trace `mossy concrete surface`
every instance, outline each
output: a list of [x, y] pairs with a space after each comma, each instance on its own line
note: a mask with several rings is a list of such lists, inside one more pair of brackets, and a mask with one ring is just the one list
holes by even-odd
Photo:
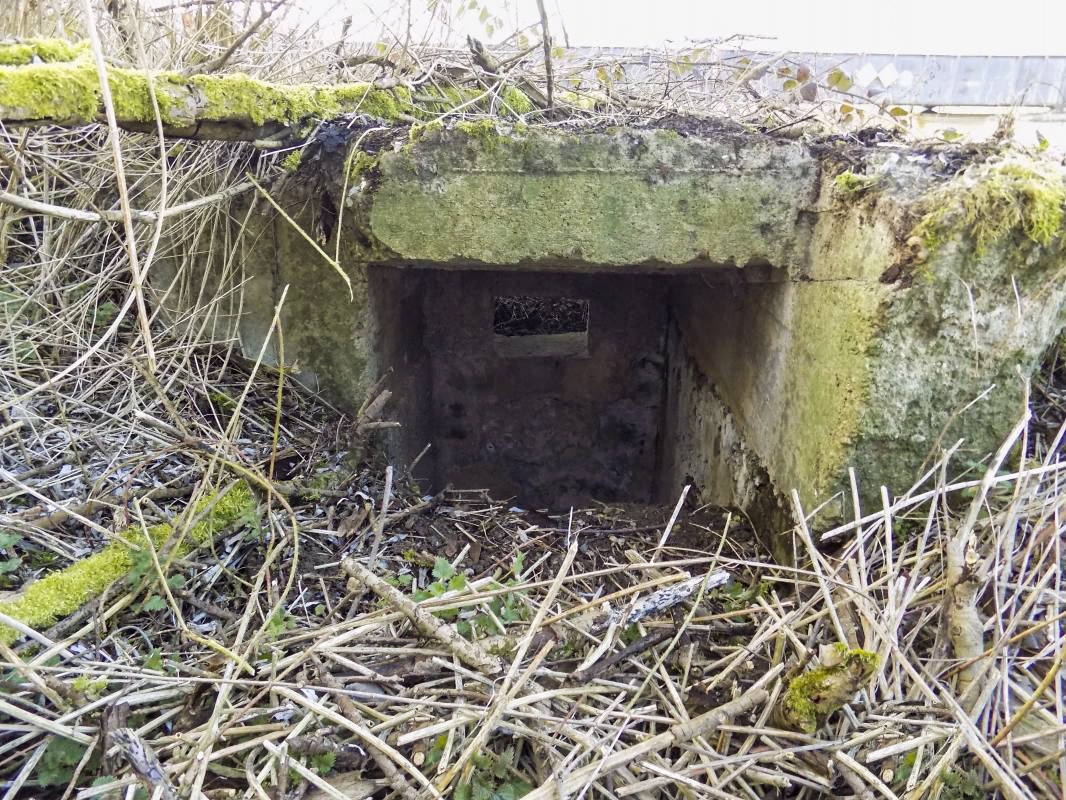
[[806, 229], [796, 223], [802, 211], [812, 206], [817, 188], [817, 163], [803, 147], [726, 129], [719, 139], [690, 139], [668, 130], [562, 134], [549, 136], [530, 130], [501, 134], [485, 123], [451, 129], [431, 128], [403, 151], [380, 158], [381, 184], [375, 195], [369, 224], [378, 240], [401, 258], [443, 264], [507, 267], [518, 264], [551, 264], [581, 270], [639, 265], [666, 268], [759, 262], [788, 267], [804, 260]]
[[[1025, 382], [1066, 323], [1066, 250], [1061, 232], [1062, 167], [1033, 154], [994, 154], [952, 176], [933, 173], [937, 159], [873, 148], [861, 152], [861, 192], [821, 149], [723, 126], [688, 135], [656, 128], [550, 132], [487, 122], [397, 132], [390, 145], [333, 166], [319, 164], [320, 190], [302, 194], [306, 227], [343, 206], [344, 221], [329, 228], [324, 240], [354, 282], [354, 304], [330, 267], [283, 221], [275, 220], [244, 261], [245, 276], [264, 301], [249, 303], [241, 330], [260, 330], [244, 342], [255, 354], [282, 286], [291, 285], [284, 319], [287, 359], [341, 407], [357, 408], [370, 382], [398, 359], [430, 369], [416, 304], [398, 290], [405, 267], [543, 272], [543, 294], [551, 296], [551, 271], [594, 273], [610, 274], [659, 273], [669, 283], [670, 325], [676, 325], [682, 345], [663, 356], [691, 359], [691, 369], [663, 369], [686, 386], [668, 390], [692, 419], [664, 423], [661, 487], [664, 496], [691, 479], [717, 499], [751, 507], [768, 482], [781, 507], [796, 488], [806, 510], [824, 503], [826, 516], [852, 516], [848, 468], [857, 470], [864, 509], [880, 503], [880, 485], [905, 492], [941, 447], [966, 439], [951, 470], [961, 470], [995, 449], [1021, 413]], [[389, 296], [376, 297], [370, 266], [396, 270], [398, 276], [375, 284]], [[360, 172], [341, 197], [345, 164], [358, 160]], [[404, 340], [382, 347], [380, 334], [390, 330]], [[727, 487], [722, 461], [738, 464]], [[407, 423], [431, 437], [423, 420]], [[412, 371], [407, 384], [425, 386]], [[389, 315], [411, 316], [394, 326]]]

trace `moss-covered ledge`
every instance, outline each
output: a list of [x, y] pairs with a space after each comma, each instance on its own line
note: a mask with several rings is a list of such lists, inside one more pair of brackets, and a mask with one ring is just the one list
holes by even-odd
[[28, 38], [11, 42], [0, 42], [0, 65], [10, 66], [29, 65], [37, 61], [46, 63], [57, 62], [70, 62], [90, 55], [89, 41], [71, 42], [59, 39]]
[[[527, 113], [533, 107], [529, 98], [513, 87], [505, 88], [498, 97], [479, 89], [451, 89], [437, 96], [428, 90], [416, 97], [406, 88], [381, 89], [369, 83], [326, 85], [268, 83], [240, 73], [185, 75], [175, 72], [141, 71], [109, 66], [108, 77], [119, 126], [132, 131], [155, 131], [156, 121], [150, 94], [155, 93], [165, 134], [184, 138], [230, 140], [298, 139], [310, 132], [316, 122], [346, 113], [361, 114], [398, 125], [433, 119], [458, 106], [477, 111], [497, 106], [503, 115]], [[104, 116], [97, 71], [86, 46], [59, 41], [41, 40], [0, 46], [0, 121], [8, 125], [54, 124], [73, 127], [101, 120]]]

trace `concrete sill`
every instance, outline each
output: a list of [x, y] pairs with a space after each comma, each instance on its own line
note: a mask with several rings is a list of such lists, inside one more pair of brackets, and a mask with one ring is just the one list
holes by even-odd
[[588, 331], [566, 333], [517, 336], [494, 335], [494, 348], [497, 355], [506, 358], [565, 357], [588, 357]]

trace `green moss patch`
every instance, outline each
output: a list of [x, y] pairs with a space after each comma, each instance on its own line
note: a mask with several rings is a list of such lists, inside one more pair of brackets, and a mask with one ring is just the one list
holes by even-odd
[[[15, 598], [0, 604], [1, 612], [33, 628], [45, 628], [75, 611], [101, 593], [112, 583], [130, 572], [134, 561], [134, 550], [122, 541], [115, 541], [102, 550], [63, 569], [53, 572], [33, 583]], [[179, 548], [178, 555], [208, 540], [218, 531], [232, 524], [254, 507], [254, 498], [248, 486], [241, 482], [216, 502], [205, 518], [192, 528], [187, 539], [191, 544]], [[175, 531], [172, 525], [162, 524], [147, 528], [153, 547], [160, 548]], [[146, 539], [140, 528], [130, 528], [122, 533], [122, 538], [135, 545], [142, 545]], [[10, 627], [0, 625], [0, 642], [11, 643], [18, 634]], [[216, 499], [212, 494], [197, 505], [198, 513], [207, 507]]]
[[837, 643], [830, 664], [821, 665], [791, 680], [781, 704], [781, 721], [790, 727], [812, 734], [826, 721], [827, 716], [848, 703], [876, 672], [879, 660], [876, 654], [860, 649], [850, 649], [845, 645]]
[[46, 63], [74, 61], [83, 57], [87, 58], [91, 51], [87, 41], [73, 43], [56, 39], [32, 38], [9, 44], [0, 45], [0, 65], [11, 66], [28, 65], [33, 63], [35, 58]]
[[99, 92], [96, 71], [90, 66], [74, 67], [68, 64], [44, 64], [30, 67], [0, 66], [0, 103], [9, 115], [28, 120], [47, 119], [71, 123], [88, 122], [94, 120], [99, 106]]
[[[405, 87], [385, 90], [366, 83], [325, 86], [305, 84], [285, 85], [265, 82], [240, 73], [185, 76], [169, 72], [147, 72], [110, 67], [107, 73], [119, 121], [150, 122], [155, 118], [149, 88], [154, 86], [164, 125], [191, 125], [195, 120], [261, 124], [272, 122], [299, 128], [319, 119], [328, 119], [343, 113], [363, 113], [391, 123], [408, 123], [414, 120], [430, 120], [454, 108], [463, 107], [464, 111], [488, 111], [494, 98], [485, 92], [455, 90], [442, 94], [439, 101], [420, 97], [417, 103]], [[96, 69], [88, 58], [54, 58], [55, 63], [30, 63], [34, 54], [31, 44], [14, 51], [0, 48], [0, 105], [8, 119], [54, 120], [68, 125], [95, 121], [103, 113]], [[528, 97], [516, 89], [504, 90], [505, 112], [526, 113], [534, 108]], [[82, 46], [55, 51], [62, 56], [82, 54]]]
[[876, 183], [876, 179], [866, 175], [854, 173], [849, 170], [847, 170], [835, 176], [834, 185], [837, 192], [846, 196], [853, 196], [864, 192]]
[[978, 255], [1010, 236], [1019, 233], [1035, 244], [1046, 247], [1062, 234], [1066, 188], [1062, 172], [1050, 163], [1022, 157], [1017, 157], [1008, 161], [975, 165], [927, 195], [922, 202], [928, 209], [913, 232], [923, 240], [927, 250], [932, 251], [959, 230], [973, 239]]

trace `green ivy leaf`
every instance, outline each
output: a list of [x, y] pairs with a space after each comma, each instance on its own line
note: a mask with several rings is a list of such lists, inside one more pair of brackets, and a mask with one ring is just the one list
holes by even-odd
[[0, 561], [0, 575], [12, 572], [18, 568], [22, 563], [22, 558], [17, 556], [4, 560]]
[[837, 69], [833, 69], [829, 74], [826, 82], [829, 88], [839, 91], [847, 91], [852, 87], [853, 83], [849, 76], [843, 70]]
[[21, 536], [17, 534], [8, 532], [0, 532], [0, 550], [2, 550], [13, 547], [21, 541]]

